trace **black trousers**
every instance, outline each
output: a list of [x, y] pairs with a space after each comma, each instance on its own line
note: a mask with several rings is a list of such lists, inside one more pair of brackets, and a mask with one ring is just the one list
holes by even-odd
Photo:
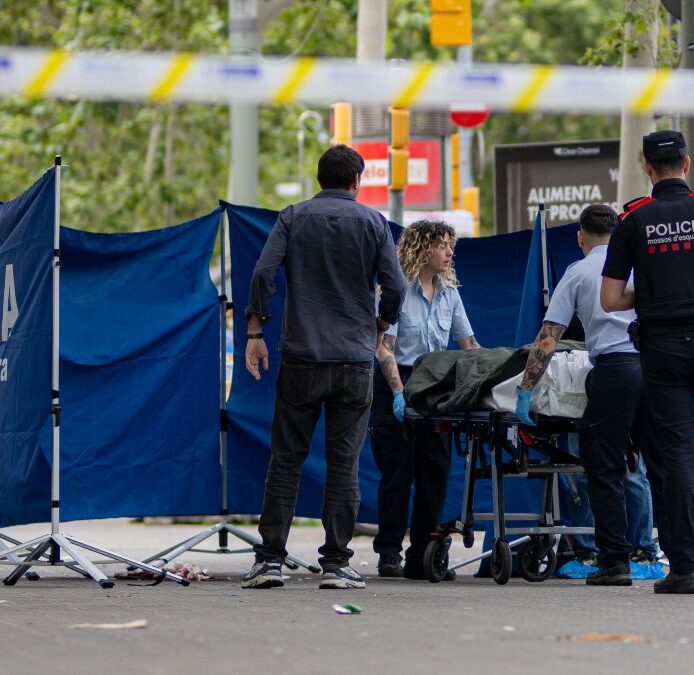
[[310, 442], [322, 409], [325, 409], [325, 443], [327, 471], [322, 516], [325, 533], [325, 544], [319, 548], [319, 563], [325, 570], [345, 566], [354, 552], [347, 547], [352, 538], [360, 501], [358, 480], [359, 456], [366, 435], [369, 411], [373, 393], [373, 366], [371, 362], [357, 363], [316, 363], [294, 362], [285, 359], [281, 364], [276, 386], [276, 397], [271, 440], [271, 457], [265, 485], [265, 493], [259, 527], [262, 543], [254, 547], [257, 560], [283, 560], [287, 554], [286, 544], [295, 508], [302, 465], [308, 454]]
[[656, 483], [655, 492], [661, 491], [663, 504], [662, 512], [656, 511], [657, 524], [661, 538], [661, 545], [669, 560], [673, 573], [682, 574], [694, 572], [694, 445], [692, 436], [693, 428], [694, 376], [694, 327], [663, 327], [642, 332], [641, 360], [646, 388], [646, 397], [652, 414], [657, 446], [652, 458], [655, 469], [652, 484]]
[[[373, 542], [374, 551], [385, 558], [401, 559], [400, 553], [408, 525], [411, 490], [414, 483], [414, 498], [410, 529], [410, 546], [406, 552], [406, 565], [416, 567], [421, 566], [424, 553], [432, 532], [437, 530], [441, 519], [450, 468], [450, 440], [435, 432], [432, 424], [418, 423], [408, 430], [405, 424], [399, 423], [392, 414], [392, 391], [377, 367], [374, 379], [374, 399], [370, 429], [374, 457], [381, 474], [378, 492], [378, 533]], [[400, 374], [404, 383], [411, 372], [410, 368], [400, 367]]]
[[586, 383], [588, 398], [587, 406], [578, 428], [581, 460], [586, 473], [589, 498], [595, 521], [595, 538], [601, 561], [607, 566], [630, 561], [631, 546], [626, 542], [627, 522], [624, 489], [624, 482], [627, 470], [626, 457], [631, 429], [642, 395], [642, 377], [638, 354], [624, 353], [602, 355], [598, 357]]

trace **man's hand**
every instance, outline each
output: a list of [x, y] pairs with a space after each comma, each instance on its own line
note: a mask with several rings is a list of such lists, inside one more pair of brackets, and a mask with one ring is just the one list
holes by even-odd
[[258, 382], [261, 378], [259, 367], [261, 361], [265, 371], [268, 371], [269, 367], [268, 351], [265, 343], [263, 339], [248, 339], [246, 346], [245, 365], [249, 373], [255, 378]]
[[406, 405], [403, 390], [398, 392], [394, 393], [393, 403], [392, 407], [394, 416], [398, 421], [402, 423], [405, 419], [405, 415]]
[[528, 426], [536, 426], [536, 422], [534, 422], [530, 416], [530, 412], [531, 390], [524, 390], [516, 387], [517, 400], [516, 404], [515, 413], [516, 417], [524, 424]]

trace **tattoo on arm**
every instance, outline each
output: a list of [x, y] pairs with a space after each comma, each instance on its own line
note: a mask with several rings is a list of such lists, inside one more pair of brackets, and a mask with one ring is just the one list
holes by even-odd
[[393, 392], [402, 390], [403, 388], [394, 354], [396, 338], [391, 335], [385, 335], [382, 341], [379, 351], [379, 362], [382, 373], [388, 384]]
[[461, 349], [473, 349], [481, 347], [474, 336], [474, 335], [463, 339], [459, 341], [459, 345]]
[[556, 350], [556, 344], [566, 330], [566, 326], [550, 322], [544, 322], [529, 354], [525, 370], [520, 388], [524, 390], [530, 390], [535, 387], [546, 370]]

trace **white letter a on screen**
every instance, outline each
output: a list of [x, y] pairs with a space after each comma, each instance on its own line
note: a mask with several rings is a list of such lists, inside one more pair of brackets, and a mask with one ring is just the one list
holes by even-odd
[[19, 313], [19, 309], [17, 304], [14, 277], [13, 268], [13, 264], [7, 264], [5, 270], [5, 277], [2, 308], [2, 321], [0, 337], [0, 341], [8, 341], [12, 328], [16, 322]]

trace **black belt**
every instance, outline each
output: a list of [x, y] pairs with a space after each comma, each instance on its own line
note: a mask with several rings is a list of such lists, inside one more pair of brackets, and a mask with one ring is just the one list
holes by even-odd
[[597, 355], [595, 358], [595, 362], [597, 363], [611, 360], [612, 359], [628, 357], [630, 358], [639, 359], [640, 357], [639, 353], [633, 352], [613, 352]]

